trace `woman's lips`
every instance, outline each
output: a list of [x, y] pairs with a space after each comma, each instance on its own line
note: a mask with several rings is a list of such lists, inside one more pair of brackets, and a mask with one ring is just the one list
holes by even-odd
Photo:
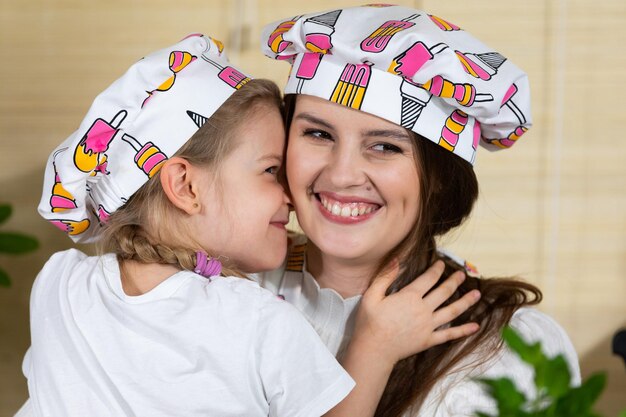
[[381, 208], [380, 204], [374, 203], [361, 198], [349, 197], [345, 197], [333, 195], [332, 196], [327, 193], [316, 193], [315, 197], [318, 203], [319, 208], [324, 217], [332, 221], [345, 224], [352, 224], [364, 221], [372, 217]]

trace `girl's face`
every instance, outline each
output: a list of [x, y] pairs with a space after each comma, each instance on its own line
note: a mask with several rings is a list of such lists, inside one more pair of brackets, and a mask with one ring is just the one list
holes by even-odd
[[202, 205], [201, 222], [197, 225], [201, 242], [212, 254], [217, 254], [227, 257], [245, 272], [255, 272], [277, 268], [283, 262], [287, 248], [287, 235], [285, 227], [288, 221], [288, 199], [281, 184], [277, 180], [278, 170], [282, 164], [285, 140], [285, 131], [282, 119], [278, 109], [272, 106], [266, 105], [251, 110], [236, 134], [237, 145], [221, 163], [217, 177], [208, 176], [203, 186], [206, 191], [202, 196]]
[[419, 208], [419, 181], [411, 136], [401, 127], [389, 121], [312, 96], [299, 95], [289, 133], [286, 173], [299, 223], [308, 237], [325, 255], [347, 260], [376, 263], [405, 238], [416, 222]]

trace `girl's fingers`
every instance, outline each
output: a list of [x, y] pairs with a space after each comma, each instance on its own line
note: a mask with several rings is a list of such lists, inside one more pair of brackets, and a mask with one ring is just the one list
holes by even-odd
[[444, 271], [445, 267], [444, 261], [438, 260], [421, 275], [403, 289], [401, 292], [406, 290], [409, 291], [415, 291], [422, 297], [437, 283]]
[[472, 290], [458, 300], [451, 304], [438, 310], [433, 313], [433, 324], [435, 328], [449, 323], [465, 312], [480, 299], [480, 292], [477, 290]]
[[452, 296], [465, 279], [465, 274], [461, 271], [457, 271], [449, 276], [439, 287], [435, 289], [424, 298], [424, 301], [434, 310], [435, 310]]
[[389, 287], [398, 276], [399, 272], [399, 262], [394, 259], [383, 272], [375, 278], [370, 286], [365, 293], [370, 297], [376, 297], [377, 299], [381, 299], [385, 297], [385, 293]]

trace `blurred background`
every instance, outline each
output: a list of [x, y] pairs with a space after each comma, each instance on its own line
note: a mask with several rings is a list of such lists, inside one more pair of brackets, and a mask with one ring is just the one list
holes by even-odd
[[[622, 137], [626, 120], [622, 108], [626, 85], [621, 78], [626, 72], [626, 3], [622, 0], [525, 0], [475, 1], [427, 0], [396, 2], [421, 9], [461, 26], [528, 72], [532, 89], [534, 127], [509, 151], [492, 154], [483, 150], [478, 154], [476, 168], [481, 187], [481, 197], [472, 219], [441, 243], [475, 264], [487, 276], [517, 275], [541, 287], [546, 298], [539, 308], [556, 318], [569, 333], [578, 352], [584, 377], [598, 370], [608, 371], [608, 386], [597, 408], [612, 417], [626, 405], [626, 368], [621, 360], [611, 354], [610, 339], [618, 329], [626, 327], [626, 141]], [[274, 79], [280, 86], [286, 79], [289, 65], [264, 58], [258, 49], [261, 26], [284, 17], [363, 3], [359, 1], [213, 0], [105, 0], [0, 0], [0, 81], [0, 203], [12, 203], [15, 213], [0, 231], [17, 231], [36, 236], [42, 245], [37, 251], [17, 257], [0, 255], [0, 266], [12, 276], [12, 287], [0, 289], [0, 416], [11, 416], [27, 397], [26, 383], [21, 371], [21, 361], [29, 343], [28, 305], [30, 288], [37, 273], [51, 253], [71, 247], [70, 241], [54, 227], [44, 222], [37, 214], [45, 161], [51, 150], [77, 128], [94, 97], [143, 55], [174, 43], [189, 33], [202, 32], [225, 42], [232, 61], [256, 77]]]

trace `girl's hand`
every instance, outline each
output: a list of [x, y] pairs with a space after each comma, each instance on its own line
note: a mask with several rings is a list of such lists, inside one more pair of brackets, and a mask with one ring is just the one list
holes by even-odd
[[423, 274], [398, 292], [386, 296], [385, 292], [398, 275], [399, 267], [396, 261], [383, 275], [376, 278], [363, 296], [357, 314], [354, 334], [349, 349], [364, 350], [374, 353], [382, 360], [387, 361], [386, 365], [392, 367], [400, 360], [442, 343], [470, 335], [477, 331], [479, 327], [477, 323], [468, 323], [458, 326], [441, 328], [459, 316], [480, 299], [479, 290], [472, 290], [457, 301], [443, 308], [439, 308], [456, 290], [466, 277], [462, 271], [455, 272], [437, 288], [428, 293], [438, 281], [444, 270], [444, 263], [438, 260]]

